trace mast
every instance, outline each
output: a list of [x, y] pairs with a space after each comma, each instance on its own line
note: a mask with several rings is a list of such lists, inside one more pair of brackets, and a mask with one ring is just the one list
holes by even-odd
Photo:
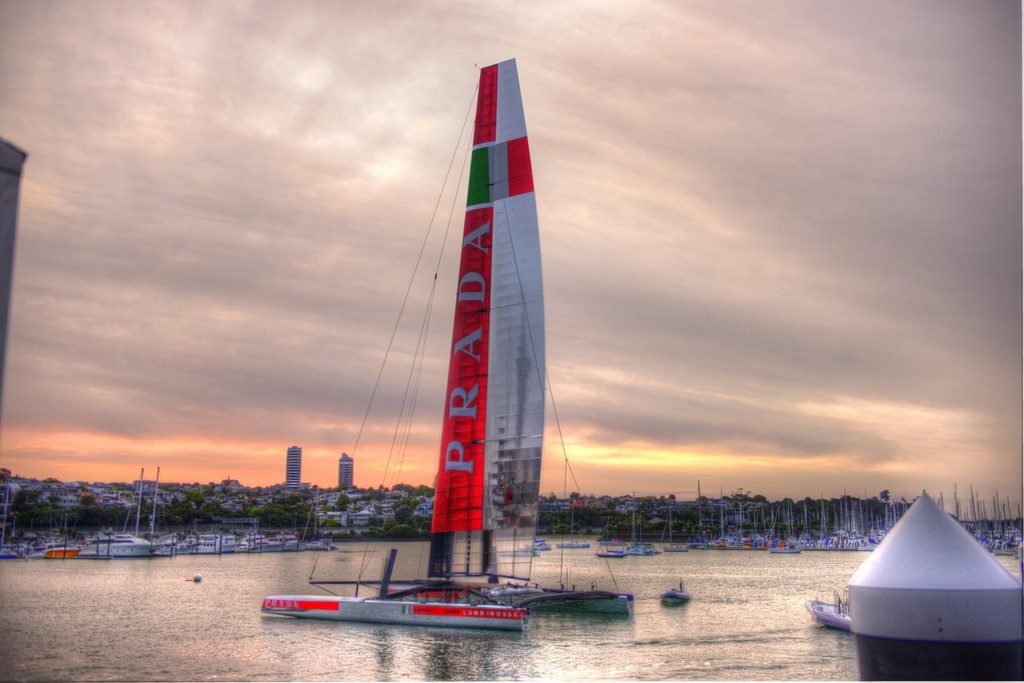
[[139, 532], [139, 528], [141, 512], [142, 498], [142, 492], [144, 477], [144, 468], [140, 468], [140, 475], [136, 492], [137, 501], [137, 507], [135, 525], [134, 524], [133, 535], [137, 536]]
[[[158, 466], [157, 471], [153, 497], [152, 512], [150, 520], [149, 539], [152, 542], [154, 538], [155, 530], [155, 523], [157, 511], [157, 500], [160, 469]], [[141, 490], [140, 492], [140, 501], [141, 499]]]
[[544, 420], [544, 327], [539, 235], [531, 164], [516, 64], [513, 59], [481, 69], [456, 303], [435, 500], [428, 574], [432, 577], [477, 576], [529, 579], [537, 517], [541, 454]]
[[702, 515], [702, 506], [700, 486], [700, 482], [698, 479], [697, 485], [697, 489], [698, 497], [697, 495], [698, 511], [698, 522], [700, 530], [700, 540], [703, 541], [705, 540], [704, 535], [703, 520]]

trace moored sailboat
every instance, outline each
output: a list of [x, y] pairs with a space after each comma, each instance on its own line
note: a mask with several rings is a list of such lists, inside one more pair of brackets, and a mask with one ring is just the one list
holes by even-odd
[[545, 401], [544, 312], [537, 213], [530, 156], [516, 63], [511, 60], [481, 69], [456, 301], [428, 566], [426, 579], [393, 582], [407, 587], [389, 592], [392, 557], [376, 598], [301, 596], [270, 596], [264, 601], [263, 612], [313, 618], [389, 623], [522, 629], [529, 610], [561, 606], [632, 614], [633, 596], [596, 590], [582, 591], [529, 587], [537, 526]]

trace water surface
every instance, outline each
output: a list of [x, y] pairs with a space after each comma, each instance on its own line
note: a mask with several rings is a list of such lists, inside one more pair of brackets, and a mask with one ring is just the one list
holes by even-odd
[[[525, 634], [338, 623], [265, 616], [259, 612], [264, 596], [277, 593], [318, 593], [308, 579], [378, 578], [387, 544], [344, 544], [338, 552], [215, 556], [205, 555], [135, 560], [41, 560], [0, 562], [0, 678], [5, 680], [160, 681], [485, 680], [512, 679], [573, 680], [857, 680], [854, 637], [813, 624], [803, 605], [810, 598], [831, 599], [833, 591], [843, 589], [867, 552], [805, 552], [798, 555], [771, 555], [764, 551], [695, 551], [611, 560], [596, 558], [593, 549], [551, 550], [536, 558], [533, 578], [545, 585], [565, 584], [633, 592], [637, 599], [634, 618], [534, 615]], [[400, 543], [398, 578], [421, 577], [427, 543]], [[694, 598], [678, 608], [661, 606], [657, 595], [682, 579]], [[1004, 565], [1019, 577], [1019, 571], [1008, 558]]]

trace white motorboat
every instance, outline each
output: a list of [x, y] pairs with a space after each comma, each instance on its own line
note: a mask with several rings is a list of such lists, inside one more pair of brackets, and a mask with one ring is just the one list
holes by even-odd
[[305, 545], [305, 549], [313, 551], [332, 551], [337, 549], [336, 546], [326, 539], [315, 539]]
[[244, 541], [235, 548], [234, 553], [281, 552], [284, 550], [284, 539], [280, 537], [269, 538], [261, 534], [251, 534], [246, 537]]
[[236, 537], [230, 534], [210, 533], [212, 534], [201, 534], [192, 550], [193, 554], [211, 554], [234, 553], [238, 545]]
[[169, 534], [160, 538], [154, 545], [153, 555], [163, 557], [172, 557], [182, 555], [191, 554], [192, 546], [191, 544], [178, 538], [177, 534]]
[[81, 558], [98, 559], [143, 558], [152, 557], [155, 547], [149, 541], [134, 535], [125, 533], [106, 533], [88, 539], [86, 543], [80, 550], [77, 557]]

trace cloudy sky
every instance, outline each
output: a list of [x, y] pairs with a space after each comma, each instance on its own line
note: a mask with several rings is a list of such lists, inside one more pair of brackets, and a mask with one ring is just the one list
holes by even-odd
[[[548, 368], [558, 421], [549, 408], [543, 491], [623, 494], [752, 491], [769, 497], [941, 493], [967, 489], [1020, 499], [1021, 475], [1021, 20], [1019, 3], [1005, 1], [577, 2], [171, 2], [0, 0], [0, 136], [26, 151], [3, 406], [0, 464], [24, 476], [124, 481], [160, 467], [163, 481], [280, 483], [288, 445], [304, 447], [303, 480], [332, 487], [341, 452], [354, 455], [359, 486], [433, 483], [454, 293], [454, 261], [439, 254], [448, 222], [461, 232], [460, 136], [481, 66], [514, 57], [518, 62], [533, 157], [545, 274]], [[393, 446], [410, 364], [437, 261], [438, 288], [407, 447]]]

